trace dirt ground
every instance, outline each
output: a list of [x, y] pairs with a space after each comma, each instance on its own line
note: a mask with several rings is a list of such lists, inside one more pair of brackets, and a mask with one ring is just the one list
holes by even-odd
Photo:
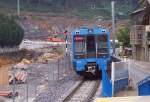
[[20, 51], [12, 53], [6, 54], [1, 54], [0, 57], [0, 66], [9, 65], [15, 64], [19, 62], [24, 58], [29, 59], [31, 59], [31, 56], [32, 52], [25, 50], [20, 50]]

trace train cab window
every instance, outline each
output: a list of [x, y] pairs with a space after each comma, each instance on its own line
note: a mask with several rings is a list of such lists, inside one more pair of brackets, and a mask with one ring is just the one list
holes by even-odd
[[77, 59], [85, 58], [85, 36], [81, 36], [77, 35], [78, 36], [74, 36], [74, 53], [75, 51], [74, 57]]
[[108, 50], [107, 41], [107, 35], [98, 35], [97, 40], [97, 57], [104, 57], [105, 55], [105, 58], [108, 54]]
[[87, 58], [95, 58], [96, 56], [96, 47], [95, 40], [95, 36], [91, 35], [90, 35], [88, 36], [87, 37], [86, 43], [87, 53]]

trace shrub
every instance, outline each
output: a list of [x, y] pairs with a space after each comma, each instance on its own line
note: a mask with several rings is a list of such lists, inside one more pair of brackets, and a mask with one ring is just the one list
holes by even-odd
[[11, 47], [18, 46], [21, 42], [24, 36], [24, 32], [20, 25], [11, 17], [6, 16], [2, 15], [0, 15], [0, 47]]

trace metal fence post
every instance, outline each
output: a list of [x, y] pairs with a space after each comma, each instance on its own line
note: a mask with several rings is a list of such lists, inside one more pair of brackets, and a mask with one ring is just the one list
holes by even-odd
[[65, 63], [65, 56], [63, 56], [63, 76], [64, 78], [65, 70], [65, 66], [66, 68]]
[[114, 87], [115, 75], [115, 62], [112, 62], [112, 70], [111, 74], [112, 86], [112, 96], [114, 96]]
[[61, 77], [63, 77], [64, 64], [64, 61], [62, 57], [61, 64]]
[[128, 59], [128, 71], [129, 79], [128, 80], [129, 84], [128, 82], [128, 87], [132, 87], [132, 84], [131, 80], [132, 82], [131, 75], [131, 61], [132, 60]]
[[29, 85], [28, 87], [29, 82], [28, 84], [29, 80], [28, 82], [29, 77], [27, 76], [29, 76], [28, 71], [28, 69], [26, 69], [27, 77], [26, 81], [27, 85], [26, 87], [27, 89], [27, 102], [28, 102], [28, 95], [29, 97], [28, 93], [28, 89]]
[[59, 59], [57, 60], [58, 66], [58, 81], [59, 79]]
[[72, 67], [70, 55], [69, 53], [69, 64], [70, 76], [72, 71]]
[[55, 75], [54, 70], [55, 72], [54, 66], [55, 64], [52, 65], [53, 77], [53, 82], [55, 79]]
[[64, 68], [63, 76], [63, 78], [66, 72], [66, 61], [65, 57], [66, 53], [63, 57], [63, 62], [64, 66], [63, 70]]
[[[52, 80], [50, 75], [51, 69], [50, 71], [51, 67], [49, 63], [48, 65], [49, 65], [48, 69], [49, 67], [48, 72], [48, 86], [50, 89], [50, 81]], [[52, 75], [53, 75], [53, 74], [52, 73]]]
[[67, 64], [68, 76], [70, 72], [69, 67], [69, 62], [70, 64], [69, 60], [68, 53], [66, 57], [68, 58], [66, 58], [67, 60]]
[[13, 102], [15, 102], [15, 98], [16, 86], [16, 80], [15, 82], [16, 78], [15, 77], [16, 69], [13, 65], [12, 69], [13, 71]]
[[[49, 67], [48, 71], [49, 69], [48, 74], [48, 80], [49, 82], [48, 81], [49, 87], [50, 88], [52, 86], [54, 86], [55, 75], [55, 71], [54, 68], [55, 62], [50, 62]], [[57, 78], [57, 77], [56, 76], [56, 78]]]

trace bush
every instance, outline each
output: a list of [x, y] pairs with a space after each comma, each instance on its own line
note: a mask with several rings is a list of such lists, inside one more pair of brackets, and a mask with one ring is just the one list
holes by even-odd
[[121, 26], [117, 32], [117, 38], [119, 42], [121, 42], [124, 47], [130, 47], [130, 34], [129, 36], [130, 31], [129, 27], [127, 25], [125, 26]]
[[0, 15], [0, 47], [11, 47], [18, 46], [21, 42], [24, 36], [24, 32], [23, 30], [17, 22], [11, 17], [6, 16], [2, 15]]

